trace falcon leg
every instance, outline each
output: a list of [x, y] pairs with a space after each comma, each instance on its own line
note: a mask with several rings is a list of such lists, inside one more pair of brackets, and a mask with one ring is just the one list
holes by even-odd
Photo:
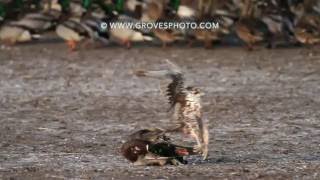
[[201, 154], [203, 158], [204, 161], [207, 158], [208, 154], [208, 149], [206, 144], [202, 143], [202, 142], [199, 137], [200, 136], [197, 136], [193, 131], [191, 135], [196, 139], [197, 145], [194, 146], [194, 151], [197, 153]]

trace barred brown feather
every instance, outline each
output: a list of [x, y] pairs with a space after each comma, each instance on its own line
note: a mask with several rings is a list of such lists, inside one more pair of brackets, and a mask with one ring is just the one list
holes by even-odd
[[183, 93], [184, 83], [184, 79], [182, 74], [180, 73], [176, 73], [178, 74], [173, 74], [171, 75], [172, 81], [167, 87], [167, 94], [166, 94], [169, 100], [169, 104], [171, 105], [170, 109], [173, 108], [176, 103], [179, 96], [180, 95]]

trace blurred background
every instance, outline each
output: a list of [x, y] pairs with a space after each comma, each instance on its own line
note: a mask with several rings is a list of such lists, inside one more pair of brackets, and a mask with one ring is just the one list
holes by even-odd
[[[10, 0], [0, 2], [0, 41], [6, 45], [12, 45], [23, 42], [31, 42], [51, 38], [59, 38], [65, 41], [71, 51], [78, 48], [79, 44], [84, 44], [89, 47], [106, 46], [112, 42], [128, 48], [132, 47], [132, 42], [144, 42], [144, 44], [151, 44], [155, 42], [163, 47], [177, 42], [181, 46], [185, 45], [191, 47], [195, 44], [208, 48], [221, 44], [243, 46], [252, 51], [257, 44], [270, 48], [285, 46], [312, 46], [320, 43], [320, 2], [316, 0], [230, 0], [223, 1], [211, 0], [96, 0]], [[164, 22], [166, 21], [183, 22], [215, 22], [219, 24], [218, 29], [146, 29], [110, 29], [101, 29], [101, 22]]]

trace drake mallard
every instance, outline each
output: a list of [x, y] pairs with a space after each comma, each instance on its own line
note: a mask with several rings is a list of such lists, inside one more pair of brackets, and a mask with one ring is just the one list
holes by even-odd
[[238, 22], [236, 22], [235, 29], [236, 33], [240, 39], [246, 43], [248, 50], [253, 50], [253, 45], [259, 42], [265, 41], [266, 40], [270, 40], [271, 33], [270, 32], [267, 25], [264, 22], [257, 18], [253, 16], [254, 9], [253, 6], [253, 2], [250, 1], [252, 0], [245, 0], [245, 4], [242, 10], [241, 15], [241, 16]]
[[148, 77], [161, 78], [166, 77], [172, 79], [172, 81], [167, 87], [167, 95], [169, 100], [170, 108], [174, 110], [172, 117], [173, 121], [178, 123], [173, 127], [167, 128], [166, 131], [169, 132], [180, 132], [189, 135], [195, 139], [197, 144], [195, 147], [202, 155], [205, 160], [208, 155], [208, 149], [209, 137], [207, 124], [203, 121], [202, 112], [201, 101], [201, 97], [203, 94], [198, 88], [192, 87], [184, 87], [184, 78], [181, 70], [179, 67], [168, 60], [165, 60], [170, 68], [167, 70], [151, 71], [143, 70], [137, 71], [136, 74], [139, 77]]
[[56, 29], [56, 32], [58, 36], [65, 40], [68, 46], [70, 51], [74, 51], [77, 47], [77, 44], [81, 41], [87, 37], [90, 37], [89, 33], [90, 31], [88, 27], [85, 24], [81, 23], [80, 19], [75, 17], [73, 17], [58, 25]]
[[57, 26], [56, 31], [57, 35], [66, 41], [70, 51], [72, 51], [76, 49], [78, 43], [84, 39], [85, 37], [89, 37], [89, 28], [81, 22], [81, 19], [85, 10], [81, 5], [82, 4], [74, 3], [70, 3], [70, 9], [71, 17], [67, 20]]
[[108, 36], [106, 32], [98, 31], [102, 29], [100, 29], [100, 23], [104, 20], [100, 19], [104, 16], [98, 15], [96, 16], [92, 15], [93, 13], [89, 14], [86, 18], [83, 18], [84, 12], [85, 14], [85, 9], [82, 8], [81, 4], [75, 3], [70, 3], [71, 15], [71, 17], [57, 26], [56, 31], [57, 35], [66, 41], [70, 51], [74, 51], [77, 47], [78, 43], [84, 40], [95, 40], [97, 39], [103, 41], [103, 37], [108, 38]]
[[121, 147], [121, 153], [124, 157], [135, 165], [155, 165], [162, 166], [167, 164], [176, 165], [184, 164], [188, 163], [183, 159], [184, 156], [191, 155], [195, 154], [192, 147], [186, 147], [177, 145], [170, 143], [164, 134], [164, 131], [159, 129], [142, 129], [130, 135], [128, 139]]

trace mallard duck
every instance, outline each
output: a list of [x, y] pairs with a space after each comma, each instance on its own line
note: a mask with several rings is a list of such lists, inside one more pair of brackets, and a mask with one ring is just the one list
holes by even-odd
[[168, 70], [150, 71], [146, 70], [140, 70], [135, 73], [138, 77], [148, 77], [161, 78], [166, 77], [172, 79], [172, 81], [167, 87], [167, 94], [169, 101], [170, 105], [170, 109], [174, 109], [173, 116], [173, 120], [179, 124], [174, 127], [167, 128], [165, 132], [180, 132], [189, 135], [195, 139], [197, 144], [195, 147], [202, 155], [205, 160], [208, 155], [208, 147], [209, 139], [208, 128], [202, 118], [201, 101], [201, 97], [203, 94], [198, 88], [192, 87], [184, 87], [184, 79], [181, 70], [178, 66], [167, 60], [169, 68]]
[[100, 27], [101, 22], [103, 21], [104, 15], [98, 14], [96, 14], [93, 12], [88, 13], [87, 17], [83, 18], [83, 14], [85, 13], [85, 9], [82, 8], [81, 4], [73, 3], [70, 4], [71, 13], [71, 17], [67, 20], [57, 26], [56, 31], [57, 35], [66, 41], [70, 51], [74, 51], [77, 47], [78, 43], [84, 40], [97, 40], [97, 39], [102, 42], [106, 42], [108, 38], [108, 34], [107, 33], [102, 31]]
[[30, 41], [34, 39], [39, 39], [40, 37], [39, 33], [41, 33], [50, 28], [54, 26], [55, 23], [58, 19], [61, 13], [59, 6], [54, 4], [51, 9], [46, 9], [45, 7], [44, 11], [36, 13], [31, 13], [25, 14], [22, 18], [17, 21], [9, 22], [2, 26], [0, 30], [0, 40], [5, 43], [9, 45], [13, 45], [18, 42], [25, 42]]
[[141, 140], [152, 142], [152, 143], [165, 141], [169, 140], [165, 133], [166, 133], [165, 130], [158, 128], [150, 128], [148, 129], [143, 129], [131, 134], [128, 138], [128, 140], [138, 139]]
[[121, 15], [113, 19], [114, 26], [115, 25], [116, 27], [118, 22], [120, 26], [122, 22], [124, 26], [115, 28], [109, 27], [109, 30], [111, 38], [115, 40], [117, 42], [119, 42], [124, 45], [128, 48], [131, 48], [132, 45], [130, 44], [133, 42], [152, 41], [154, 39], [153, 38], [134, 28], [135, 27], [129, 28], [131, 27], [126, 27], [125, 23], [130, 23], [128, 22], [134, 23], [139, 21], [139, 20], [129, 17], [125, 15]]
[[31, 40], [40, 38], [40, 35], [31, 33], [30, 29], [27, 28], [22, 26], [8, 24], [3, 26], [0, 29], [0, 41], [5, 44], [8, 45], [14, 45], [19, 42], [26, 42], [31, 41]]
[[213, 31], [215, 30], [205, 29], [196, 29], [191, 32], [193, 33], [189, 35], [189, 42], [188, 46], [191, 47], [194, 42], [195, 41], [199, 41], [204, 43], [204, 47], [207, 48], [211, 48], [212, 46], [212, 42], [214, 41], [218, 41], [220, 39], [219, 34], [220, 33]]
[[57, 18], [48, 13], [30, 13], [32, 14], [28, 14], [21, 19], [21, 20], [14, 22], [10, 23], [13, 24], [14, 24], [27, 27], [35, 32], [40, 33], [45, 31], [54, 26], [54, 25], [57, 20]]
[[56, 27], [56, 31], [57, 35], [66, 41], [70, 51], [74, 51], [77, 47], [77, 44], [81, 41], [87, 37], [90, 37], [90, 34], [89, 34], [91, 31], [85, 24], [81, 23], [80, 19], [78, 18], [71, 18]]
[[21, 19], [15, 22], [10, 23], [26, 27], [30, 29], [35, 32], [40, 33], [51, 28], [56, 25], [56, 23], [60, 17], [62, 12], [61, 13], [62, 9], [57, 0], [55, 0], [50, 2], [50, 5], [46, 4], [44, 4], [44, 9], [40, 12], [32, 13], [28, 13], [24, 15]]
[[267, 25], [269, 30], [272, 35], [270, 38], [273, 40], [269, 41], [273, 43], [270, 45], [276, 45], [275, 43], [281, 42], [290, 43], [292, 42], [293, 38], [294, 15], [290, 10], [288, 1], [260, 1], [257, 5], [258, 8], [260, 13], [261, 20]]
[[310, 45], [319, 44], [320, 42], [320, 16], [315, 12], [313, 12], [313, 10], [310, 6], [309, 8], [304, 6], [303, 4], [298, 5], [292, 9], [295, 14], [297, 18], [296, 20], [296, 24], [294, 28], [294, 34], [297, 40], [298, 41], [303, 44]]
[[[71, 4], [73, 5], [71, 9], [75, 10], [74, 11], [70, 18], [57, 26], [56, 31], [57, 35], [66, 41], [70, 51], [72, 51], [76, 49], [78, 43], [86, 37], [89, 37], [89, 28], [85, 26], [85, 25], [81, 23], [81, 18], [84, 11], [81, 6], [78, 6], [75, 4]], [[77, 6], [77, 7], [73, 7], [73, 6]]]
[[254, 17], [253, 14], [253, 5], [251, 1], [252, 0], [245, 0], [245, 4], [242, 10], [241, 16], [239, 21], [237, 23], [236, 21], [235, 29], [236, 33], [241, 40], [245, 42], [248, 48], [248, 50], [252, 50], [253, 49], [253, 45], [259, 42], [265, 41], [266, 40], [270, 40], [271, 33], [270, 32], [267, 25], [262, 21], [259, 19]]
[[180, 36], [175, 32], [171, 30], [161, 29], [154, 29], [153, 31], [154, 35], [162, 41], [162, 47], [165, 48], [167, 47], [167, 43], [168, 44], [175, 42], [175, 41], [184, 39], [184, 38]]
[[296, 38], [300, 43], [308, 45], [320, 44], [320, 36], [319, 31], [311, 27], [309, 28], [304, 27], [304, 28], [299, 27], [301, 28], [296, 27], [294, 33]]
[[198, 19], [197, 17], [198, 24], [205, 22], [214, 24], [214, 28], [212, 25], [212, 29], [194, 29], [190, 31], [189, 36], [189, 46], [191, 46], [195, 40], [203, 42], [205, 48], [211, 48], [213, 42], [219, 41], [226, 35], [230, 33], [230, 27], [235, 24], [234, 23], [233, 17], [232, 13], [227, 12], [226, 7], [222, 6], [227, 4], [225, 0], [222, 4], [222, 2], [218, 2], [217, 0], [200, 0], [198, 6], [199, 11], [198, 14]]
[[163, 0], [157, 1], [153, 0], [149, 2], [148, 2], [143, 10], [141, 20], [143, 22], [154, 22], [161, 18], [163, 16], [164, 8], [164, 2]]
[[181, 19], [188, 18], [192, 18], [196, 16], [196, 10], [189, 6], [184, 5], [180, 5], [178, 8], [177, 13], [178, 17], [183, 18]]
[[128, 140], [121, 146], [121, 153], [124, 157], [135, 165], [155, 165], [162, 166], [167, 164], [176, 165], [184, 164], [188, 163], [183, 159], [183, 156], [191, 155], [195, 154], [192, 147], [186, 147], [173, 144], [162, 137], [164, 136], [163, 131], [157, 129], [144, 129], [136, 132], [129, 136]]

